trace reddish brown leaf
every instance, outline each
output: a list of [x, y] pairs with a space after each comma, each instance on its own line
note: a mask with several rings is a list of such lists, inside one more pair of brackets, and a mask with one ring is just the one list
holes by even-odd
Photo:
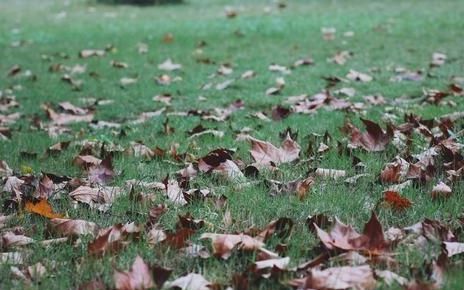
[[373, 152], [385, 150], [387, 144], [391, 142], [393, 138], [393, 129], [389, 126], [387, 126], [387, 132], [383, 131], [381, 127], [377, 124], [369, 120], [363, 119], [361, 117], [361, 120], [364, 124], [366, 128], [366, 132], [363, 133], [357, 128], [348, 122], [343, 129], [351, 138], [350, 142], [350, 146], [355, 147], [353, 148], [361, 147], [367, 151]]
[[412, 202], [408, 199], [404, 197], [401, 196], [398, 192], [389, 190], [384, 192], [384, 195], [383, 200], [390, 206], [394, 209], [397, 210], [404, 210], [409, 208], [412, 206]]

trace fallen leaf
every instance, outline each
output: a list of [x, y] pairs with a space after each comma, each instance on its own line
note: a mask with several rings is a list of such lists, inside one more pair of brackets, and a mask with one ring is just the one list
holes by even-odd
[[464, 253], [464, 243], [454, 242], [443, 242], [448, 257], [451, 257], [460, 254]]
[[366, 74], [358, 72], [354, 70], [350, 70], [346, 77], [351, 80], [361, 82], [369, 82], [373, 80], [374, 79], [370, 76]]
[[397, 210], [404, 210], [409, 208], [412, 206], [412, 202], [408, 199], [404, 197], [401, 196], [398, 192], [389, 190], [384, 192], [384, 195], [383, 200], [390, 206], [394, 209]]
[[257, 166], [262, 167], [268, 168], [272, 168], [281, 164], [291, 162], [298, 159], [300, 151], [300, 146], [288, 135], [282, 144], [280, 148], [275, 147], [273, 144], [250, 137], [249, 139], [252, 145], [250, 152], [251, 156], [255, 161]]
[[227, 234], [207, 233], [203, 233], [199, 239], [211, 239], [212, 242], [213, 252], [214, 255], [223, 259], [226, 260], [231, 256], [234, 249], [246, 251], [263, 251], [266, 253], [270, 252], [264, 249], [264, 243], [248, 235], [242, 234]]
[[376, 288], [376, 282], [373, 271], [367, 264], [362, 266], [349, 266], [328, 268], [324, 270], [312, 269], [307, 277], [299, 279], [292, 280], [288, 283], [294, 287], [298, 287], [298, 289], [313, 289], [330, 290], [335, 289], [339, 290], [348, 289], [360, 289], [367, 290]]
[[130, 243], [130, 239], [137, 238], [140, 234], [141, 228], [133, 223], [127, 223], [125, 224], [117, 224], [113, 226], [101, 230], [96, 238], [92, 241], [87, 246], [89, 254], [97, 256], [102, 256], [107, 253], [114, 253], [120, 250]]
[[6, 232], [2, 234], [1, 239], [2, 243], [1, 243], [3, 247], [8, 248], [6, 249], [11, 248], [23, 246], [35, 243], [35, 240], [31, 238], [24, 235], [18, 234], [16, 234], [12, 232]]
[[158, 65], [158, 69], [168, 71], [180, 70], [182, 67], [182, 65], [174, 63], [170, 58], [168, 58], [162, 63]]
[[366, 132], [362, 133], [358, 128], [348, 122], [342, 130], [349, 135], [351, 139], [350, 142], [350, 146], [355, 147], [353, 148], [362, 147], [367, 151], [374, 152], [381, 151], [385, 150], [387, 144], [391, 142], [393, 138], [393, 129], [389, 126], [387, 126], [387, 132], [383, 131], [381, 127], [377, 124], [369, 120], [363, 119], [361, 117], [361, 120], [364, 124], [366, 128]]
[[447, 198], [452, 194], [452, 190], [449, 186], [442, 182], [439, 182], [438, 184], [434, 186], [432, 190], [431, 195], [433, 199], [442, 198]]
[[194, 273], [190, 273], [173, 281], [169, 282], [166, 283], [165, 287], [171, 289], [173, 288], [183, 290], [211, 290], [212, 283], [205, 279], [202, 275]]
[[149, 289], [154, 287], [155, 285], [152, 274], [150, 268], [143, 260], [140, 256], [137, 256], [130, 270], [131, 271], [124, 272], [116, 270], [114, 273], [115, 288], [119, 290], [136, 290]]
[[44, 199], [40, 199], [38, 202], [28, 201], [26, 201], [25, 206], [25, 210], [28, 212], [37, 214], [50, 219], [57, 218], [62, 218], [63, 214], [58, 214], [54, 212], [52, 207], [48, 202], [48, 201]]
[[232, 158], [232, 151], [224, 149], [217, 149], [210, 152], [205, 156], [198, 160], [198, 169], [202, 172], [210, 172], [219, 174], [227, 178], [232, 181], [236, 181], [243, 180], [244, 176], [237, 165]]
[[327, 169], [321, 168], [317, 168], [315, 172], [315, 175], [319, 177], [336, 179], [341, 178], [346, 176], [346, 172], [345, 170]]
[[85, 49], [79, 52], [79, 57], [84, 58], [95, 57], [101, 57], [105, 55], [106, 54], [104, 50], [89, 49]]
[[95, 236], [98, 231], [98, 225], [92, 222], [77, 219], [75, 220], [71, 219], [53, 218], [50, 222], [54, 231], [64, 236], [73, 236], [88, 235]]

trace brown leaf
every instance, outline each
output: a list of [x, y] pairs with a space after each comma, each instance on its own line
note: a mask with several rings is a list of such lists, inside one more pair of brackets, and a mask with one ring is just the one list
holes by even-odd
[[335, 289], [339, 290], [348, 289], [360, 289], [367, 290], [376, 288], [376, 281], [374, 277], [373, 271], [367, 264], [362, 266], [353, 266], [335, 267], [322, 270], [315, 269], [311, 270], [309, 275], [305, 278], [292, 280], [289, 284], [294, 287], [298, 287], [298, 289], [319, 289], [324, 290]]
[[351, 80], [361, 82], [368, 82], [372, 81], [373, 78], [370, 76], [366, 74], [358, 72], [354, 70], [350, 70], [346, 77]]
[[329, 178], [336, 179], [341, 178], [346, 176], [346, 171], [344, 170], [329, 169], [321, 168], [317, 168], [315, 172], [315, 175], [319, 177], [325, 178]]
[[394, 209], [397, 210], [404, 210], [409, 208], [412, 206], [412, 202], [408, 199], [400, 195], [398, 192], [389, 190], [384, 192], [384, 195], [383, 200], [390, 206]]
[[184, 196], [183, 190], [180, 186], [178, 182], [175, 180], [167, 180], [164, 182], [165, 186], [165, 192], [168, 199], [176, 205], [186, 205], [187, 201]]
[[6, 249], [14, 247], [29, 245], [30, 244], [35, 243], [35, 240], [31, 238], [24, 235], [18, 234], [16, 234], [12, 232], [6, 232], [2, 234], [1, 238], [2, 242], [2, 246], [6, 248]]
[[235, 249], [246, 251], [262, 251], [265, 253], [275, 257], [277, 255], [264, 249], [264, 243], [250, 236], [243, 234], [225, 234], [209, 233], [205, 233], [201, 235], [200, 239], [211, 239], [212, 242], [213, 252], [214, 255], [221, 258], [225, 260], [229, 258], [232, 254], [232, 251]]
[[442, 198], [448, 198], [452, 194], [452, 190], [449, 186], [442, 182], [439, 182], [438, 184], [434, 186], [432, 190], [431, 195], [433, 199]]
[[452, 256], [464, 253], [464, 243], [454, 242], [443, 242], [448, 257], [452, 257]]
[[276, 268], [282, 270], [286, 269], [289, 265], [290, 259], [289, 257], [285, 257], [283, 258], [269, 259], [255, 262], [253, 267], [257, 270], [260, 270], [272, 268]]
[[311, 188], [314, 183], [314, 178], [310, 176], [304, 179], [300, 178], [295, 180], [284, 183], [278, 181], [272, 180], [265, 180], [266, 184], [269, 188], [269, 193], [271, 196], [284, 195], [296, 195], [299, 199], [303, 199], [307, 195]]
[[50, 196], [54, 193], [55, 187], [54, 183], [53, 182], [47, 175], [43, 175], [37, 186], [36, 190], [34, 194], [34, 197], [40, 199], [49, 199]]
[[94, 113], [89, 111], [90, 110], [85, 110], [83, 114], [77, 114], [74, 110], [70, 113], [58, 113], [49, 106], [44, 106], [44, 109], [49, 118], [52, 122], [50, 122], [54, 125], [66, 125], [71, 123], [82, 122], [89, 122], [93, 121]]
[[244, 178], [243, 174], [240, 170], [236, 163], [232, 160], [232, 151], [225, 149], [217, 149], [210, 152], [205, 156], [198, 160], [198, 169], [202, 172], [210, 172], [219, 174], [233, 181], [240, 180]]
[[299, 158], [300, 146], [296, 142], [291, 139], [290, 135], [288, 135], [282, 144], [280, 148], [275, 147], [275, 146], [268, 142], [263, 141], [250, 137], [249, 140], [251, 141], [252, 147], [250, 151], [251, 156], [255, 161], [257, 166], [262, 167], [272, 168], [281, 164], [291, 162]]
[[88, 250], [89, 254], [97, 256], [102, 256], [107, 253], [113, 253], [118, 251], [125, 247], [130, 241], [128, 240], [131, 238], [136, 238], [140, 235], [141, 229], [133, 223], [129, 223], [125, 224], [117, 224], [111, 227], [101, 230], [95, 240], [91, 241], [88, 245]]
[[92, 183], [94, 183], [102, 185], [107, 183], [113, 179], [113, 178], [116, 174], [113, 169], [112, 160], [112, 159], [111, 155], [109, 155], [103, 160], [102, 160], [100, 164], [91, 166], [88, 170], [89, 180]]
[[345, 125], [344, 130], [351, 138], [350, 142], [350, 146], [355, 147], [353, 148], [361, 147], [370, 152], [382, 151], [385, 150], [387, 144], [391, 142], [393, 138], [393, 130], [389, 125], [386, 132], [377, 124], [369, 120], [363, 119], [361, 117], [361, 120], [364, 124], [366, 128], [366, 132], [362, 133], [358, 128], [349, 123]]
[[64, 236], [73, 236], [88, 235], [95, 236], [98, 231], [98, 225], [92, 222], [76, 219], [78, 220], [55, 218], [50, 220], [50, 222], [54, 231]]
[[95, 279], [88, 282], [81, 284], [78, 288], [78, 290], [107, 290], [107, 288], [105, 284], [99, 279]]
[[165, 287], [170, 289], [175, 288], [173, 289], [188, 290], [211, 290], [212, 288], [211, 289], [212, 284], [201, 275], [195, 273], [191, 273], [187, 275], [179, 278], [171, 282], [167, 282]]
[[92, 206], [96, 203], [103, 204], [111, 204], [117, 196], [121, 195], [121, 189], [118, 187], [104, 187], [94, 188], [87, 186], [80, 186], [73, 191], [69, 193], [69, 196], [75, 200], [81, 202], [88, 204]]
[[330, 233], [325, 232], [316, 225], [314, 226], [321, 241], [328, 250], [339, 249], [348, 251], [355, 250], [363, 250], [367, 251], [371, 254], [377, 254], [385, 250], [388, 246], [384, 238], [382, 226], [379, 222], [374, 212], [364, 228], [363, 234], [360, 234], [350, 226], [348, 226], [336, 219], [335, 224]]
[[114, 273], [114, 277], [115, 285], [116, 289], [121, 290], [140, 290], [153, 288], [155, 285], [154, 281], [149, 265], [146, 264], [140, 256], [137, 256], [130, 270], [131, 271], [123, 272], [116, 270]]
[[13, 170], [9, 167], [6, 161], [2, 160], [0, 160], [0, 177], [8, 177], [12, 175], [13, 174]]

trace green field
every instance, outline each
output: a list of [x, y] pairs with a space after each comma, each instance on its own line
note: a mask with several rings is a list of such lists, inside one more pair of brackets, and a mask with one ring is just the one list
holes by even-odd
[[[408, 227], [427, 218], [443, 222], [453, 231], [458, 241], [464, 242], [463, 181], [448, 182], [444, 171], [438, 170], [427, 182], [402, 188], [401, 195], [412, 201], [412, 206], [400, 212], [382, 203], [383, 192], [390, 186], [378, 181], [383, 168], [397, 156], [406, 157], [391, 141], [382, 152], [369, 152], [360, 148], [340, 154], [338, 148], [346, 148], [350, 138], [340, 130], [348, 120], [365, 132], [360, 117], [371, 120], [386, 128], [386, 117], [396, 125], [405, 123], [404, 114], [415, 114], [425, 120], [464, 110], [463, 93], [451, 94], [436, 103], [424, 102], [424, 90], [448, 91], [449, 85], [464, 86], [464, 4], [458, 0], [385, 1], [354, 0], [336, 1], [290, 0], [285, 8], [279, 8], [274, 1], [256, 0], [187, 0], [185, 4], [140, 7], [102, 4], [89, 0], [61, 1], [2, 0], [0, 6], [0, 97], [14, 96], [19, 105], [0, 112], [0, 127], [9, 127], [11, 135], [0, 141], [0, 156], [18, 176], [39, 176], [43, 173], [80, 178], [87, 178], [87, 172], [73, 163], [85, 140], [128, 149], [135, 140], [151, 148], [159, 147], [167, 152], [164, 156], [151, 158], [138, 157], [122, 152], [113, 156], [115, 177], [108, 185], [121, 187], [123, 192], [105, 213], [71, 200], [69, 186], [56, 191], [49, 200], [55, 211], [69, 218], [92, 221], [102, 228], [129, 222], [145, 225], [150, 208], [165, 203], [168, 211], [160, 217], [160, 230], [175, 231], [179, 217], [188, 213], [205, 223], [187, 241], [204, 245], [210, 250], [210, 242], [199, 239], [202, 233], [243, 233], [253, 227], [262, 229], [272, 221], [282, 217], [291, 218], [294, 224], [290, 235], [282, 239], [275, 236], [266, 241], [266, 248], [273, 251], [278, 244], [285, 244], [291, 268], [315, 258], [321, 251], [319, 237], [308, 229], [306, 217], [320, 214], [339, 219], [361, 231], [374, 210], [384, 229]], [[290, 270], [271, 279], [257, 278], [249, 269], [259, 256], [235, 250], [229, 259], [189, 257], [165, 243], [150, 245], [146, 228], [121, 251], [97, 257], [88, 254], [88, 245], [94, 238], [88, 235], [71, 238], [66, 242], [44, 246], [40, 241], [61, 237], [50, 229], [50, 220], [25, 210], [8, 207], [12, 194], [4, 189], [0, 196], [3, 215], [13, 215], [5, 225], [0, 222], [0, 235], [12, 231], [32, 238], [37, 242], [17, 248], [0, 243], [0, 253], [19, 252], [25, 255], [23, 263], [0, 262], [0, 289], [76, 289], [85, 282], [98, 278], [110, 289], [114, 288], [113, 274], [116, 269], [127, 271], [138, 254], [148, 263], [172, 269], [170, 281], [193, 271], [226, 288], [238, 272], [249, 276], [250, 289], [290, 289], [287, 282], [301, 275]], [[189, 189], [211, 189], [213, 198], [180, 206], [167, 199], [161, 191], [134, 186], [132, 190], [125, 185], [127, 180], [161, 182], [167, 175], [175, 180], [175, 173], [215, 149], [226, 148], [235, 151], [233, 158], [248, 165], [254, 162], [250, 155], [251, 143], [235, 139], [246, 126], [250, 136], [279, 146], [287, 128], [298, 133], [299, 161], [280, 164], [278, 170], [261, 169], [258, 176], [231, 180], [202, 172], [190, 180]], [[430, 278], [426, 265], [435, 260], [440, 252], [440, 241], [429, 241], [427, 250], [401, 242], [391, 253], [397, 263], [390, 268], [381, 263], [370, 265], [378, 270], [387, 268], [409, 280]], [[290, 108], [287, 97], [306, 94], [310, 97], [327, 89], [332, 95], [364, 107], [340, 111], [324, 105], [312, 114], [291, 113], [280, 121], [271, 117], [275, 106]], [[46, 103], [57, 111], [58, 104], [66, 101], [80, 108], [92, 107], [94, 124], [80, 122], [67, 125], [68, 132], [52, 137], [44, 129], [50, 121], [44, 109]], [[293, 194], [271, 196], [265, 181], [271, 179], [286, 182], [311, 175], [316, 168], [345, 170], [346, 177], [338, 179], [317, 177], [305, 197], [299, 198]], [[462, 289], [464, 264], [462, 254], [449, 258], [444, 289]], [[222, 121], [206, 120], [203, 113], [226, 107], [240, 99], [245, 105]], [[18, 278], [11, 266], [21, 271], [39, 262], [48, 270], [38, 279]], [[419, 154], [429, 147], [429, 140], [415, 131], [411, 140], [411, 154]], [[433, 200], [429, 192], [441, 180], [453, 188], [450, 197]], [[353, 155], [361, 160], [368, 175], [352, 185], [343, 180], [358, 173], [353, 165]], [[464, 121], [462, 115], [448, 131], [457, 144], [464, 143]], [[399, 74], [398, 68], [422, 72], [420, 81], [392, 81]], [[208, 135], [190, 137], [188, 132], [198, 125], [223, 132], [223, 137]], [[356, 82], [346, 77], [351, 69], [374, 77], [370, 82]], [[47, 154], [47, 148], [61, 141], [71, 141], [68, 148], [56, 154]], [[157, 67], [168, 58], [182, 66], [181, 70], [163, 71]], [[278, 77], [285, 78], [285, 85], [278, 95], [266, 95], [266, 90], [275, 86]], [[342, 50], [352, 53], [344, 64], [333, 63], [329, 59]], [[132, 123], [143, 112], [155, 112], [164, 108], [162, 113], [139, 124]], [[430, 66], [433, 53], [445, 53], [446, 63], [437, 67]], [[85, 49], [104, 50], [106, 55], [83, 58], [78, 54]], [[374, 106], [363, 98], [370, 95], [382, 95], [386, 103]], [[292, 69], [290, 74], [268, 70], [272, 63]], [[336, 28], [333, 41], [324, 39], [322, 28]], [[165, 73], [174, 81], [168, 85], [159, 85], [155, 79]], [[117, 123], [119, 128], [98, 128], [96, 120]], [[170, 104], [152, 100], [155, 95], [171, 94]], [[223, 195], [228, 198], [225, 206], [215, 208], [213, 199]], [[292, 67], [296, 60], [312, 58], [313, 65]], [[234, 70], [222, 76], [217, 70], [223, 63]], [[335, 94], [341, 88], [355, 88], [354, 95]], [[17, 112], [22, 116], [8, 124], [5, 116]], [[385, 286], [379, 278], [378, 289], [401, 289], [400, 285]], [[236, 17], [226, 18], [226, 5], [236, 10]], [[240, 75], [249, 70], [256, 72], [254, 78], [244, 79]], [[174, 159], [168, 151], [176, 144], [179, 156]], [[343, 79], [329, 88], [327, 77]], [[133, 196], [141, 193], [152, 196], [143, 202]], [[324, 261], [325, 267], [341, 265], [336, 260]], [[267, 114], [268, 122], [252, 115], [258, 112]], [[328, 146], [328, 151], [317, 152], [320, 141]], [[233, 79], [230, 86], [222, 90], [215, 87]], [[116, 68], [111, 61], [128, 64], [128, 68]], [[133, 84], [121, 84], [121, 78], [135, 79]], [[8, 73], [15, 64], [21, 69], [18, 73]], [[145, 44], [149, 51], [140, 54], [140, 44]], [[94, 147], [93, 155], [103, 158]], [[71, 79], [62, 80], [66, 73]], [[322, 137], [327, 131], [331, 138]]]

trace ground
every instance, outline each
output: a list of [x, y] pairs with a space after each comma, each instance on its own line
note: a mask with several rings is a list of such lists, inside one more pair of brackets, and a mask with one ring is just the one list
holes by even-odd
[[[187, 0], [185, 4], [141, 7], [101, 4], [91, 1], [44, 1], [5, 0], [0, 3], [0, 90], [4, 95], [15, 95], [19, 106], [1, 114], [20, 112], [22, 116], [10, 126], [12, 136], [0, 142], [0, 156], [18, 175], [48, 173], [73, 177], [86, 177], [87, 173], [72, 162], [82, 148], [76, 141], [85, 140], [111, 142], [128, 149], [132, 141], [139, 141], [151, 148], [168, 149], [177, 142], [177, 153], [189, 153], [187, 159], [179, 161], [168, 156], [149, 159], [120, 153], [112, 159], [117, 176], [109, 184], [124, 187], [125, 193], [104, 213], [80, 204], [72, 204], [66, 190], [50, 201], [55, 211], [69, 218], [91, 221], [103, 227], [126, 222], [147, 223], [149, 209], [164, 202], [169, 210], [160, 217], [160, 228], [173, 231], [180, 215], [188, 213], [206, 223], [190, 240], [208, 246], [207, 242], [198, 240], [202, 232], [226, 233], [242, 232], [252, 227], [261, 228], [281, 217], [291, 218], [295, 226], [285, 241], [293, 267], [315, 257], [319, 239], [305, 224], [308, 216], [322, 213], [352, 225], [361, 231], [374, 209], [384, 229], [409, 226], [427, 218], [442, 221], [455, 227], [463, 213], [463, 182], [453, 183], [451, 197], [432, 201], [430, 191], [440, 181], [446, 181], [446, 175], [438, 174], [424, 185], [407, 187], [400, 192], [413, 203], [409, 209], [399, 211], [378, 203], [388, 186], [379, 182], [379, 174], [400, 152], [390, 143], [384, 151], [371, 152], [357, 148], [354, 154], [364, 163], [369, 176], [352, 185], [340, 180], [316, 180], [304, 198], [293, 195], [271, 196], [263, 180], [270, 179], [288, 181], [305, 177], [316, 168], [345, 170], [347, 177], [356, 175], [352, 155], [338, 153], [337, 140], [346, 146], [348, 138], [340, 129], [348, 120], [364, 131], [360, 117], [369, 119], [386, 128], [385, 113], [398, 117], [393, 122], [401, 125], [405, 114], [412, 113], [428, 120], [464, 110], [462, 96], [449, 96], [436, 104], [420, 102], [426, 89], [447, 90], [454, 77], [463, 77], [464, 5], [459, 1], [378, 1], [358, 0], [336, 1], [288, 1], [286, 8], [280, 8], [272, 1]], [[185, 258], [169, 247], [149, 244], [144, 234], [140, 239], [131, 243], [116, 255], [89, 256], [87, 246], [92, 237], [84, 236], [76, 243], [62, 243], [46, 247], [38, 244], [26, 245], [27, 258], [19, 268], [41, 262], [49, 272], [40, 279], [27, 283], [13, 275], [9, 263], [0, 263], [0, 288], [70, 289], [95, 278], [101, 278], [108, 287], [114, 287], [113, 269], [128, 270], [138, 254], [147, 262], [173, 269], [170, 280], [191, 272], [201, 273], [208, 280], [228, 285], [233, 274], [245, 271], [257, 259], [255, 255], [234, 254], [226, 261], [216, 258]], [[227, 205], [218, 209], [209, 202], [196, 202], [183, 206], [175, 205], [158, 191], [153, 200], [146, 202], [134, 201], [124, 183], [131, 179], [157, 183], [185, 167], [185, 162], [195, 160], [218, 148], [234, 149], [233, 157], [249, 164], [254, 161], [249, 154], [250, 142], [236, 140], [237, 133], [246, 127], [251, 128], [250, 136], [277, 145], [281, 143], [280, 133], [288, 128], [297, 133], [301, 149], [299, 162], [280, 164], [278, 172], [262, 169], [256, 179], [249, 177], [238, 183], [203, 173], [191, 181], [190, 188], [211, 188], [216, 196], [227, 196]], [[326, 77], [344, 78], [331, 91], [346, 87], [355, 89], [354, 95], [340, 97], [368, 105], [355, 113], [323, 107], [310, 114], [293, 113], [281, 120], [264, 121], [250, 115], [263, 111], [270, 117], [273, 106], [291, 107], [284, 101], [290, 96], [323, 92], [327, 85]], [[123, 124], [119, 129], [93, 128], [84, 122], [70, 124], [71, 133], [50, 137], [47, 131], [33, 127], [34, 119], [49, 122], [42, 105], [49, 103], [54, 109], [61, 102], [68, 101], [79, 107], [88, 106], [88, 98], [114, 101], [106, 105], [96, 105], [93, 119]], [[425, 251], [404, 246], [395, 249], [395, 258], [400, 262], [395, 271], [410, 280], [416, 272], [427, 272], [424, 266], [435, 258], [439, 244]], [[20, 233], [39, 241], [58, 237], [48, 232], [49, 219], [20, 210], [5, 227], [21, 227]], [[204, 120], [200, 114], [178, 115], [168, 113], [225, 108], [238, 99], [244, 102], [243, 108], [234, 112], [224, 121]], [[457, 265], [448, 271], [445, 289], [460, 289], [462, 282], [462, 254], [451, 259]], [[416, 81], [392, 81], [397, 67], [423, 71], [423, 79]], [[290, 67], [295, 61], [310, 57], [315, 64], [292, 68], [291, 74], [269, 71], [268, 66], [275, 64]], [[307, 148], [312, 139], [317, 139], [316, 149], [324, 138], [311, 135], [330, 133], [328, 152], [309, 154]], [[199, 125], [225, 132], [222, 138], [209, 135], [190, 138], [186, 132]], [[255, 289], [288, 289], [286, 281], [297, 276], [284, 274], [279, 283], [263, 279]], [[351, 69], [374, 77], [369, 83], [345, 80]], [[56, 63], [71, 67], [78, 64], [87, 66], [82, 74], [50, 69]], [[69, 148], [51, 156], [46, 154], [47, 148], [61, 141], [72, 141]], [[163, 72], [157, 66], [169, 58], [182, 65], [181, 70]], [[143, 112], [154, 112], [165, 107], [166, 111], [140, 124], [130, 124]], [[342, 65], [328, 61], [339, 51], [350, 51], [353, 55]], [[278, 76], [285, 79], [285, 87], [277, 95], [266, 95], [266, 90], [274, 86]], [[105, 56], [81, 58], [78, 53], [85, 49], [106, 49]], [[431, 68], [432, 54], [439, 52], [447, 55], [446, 64]], [[387, 104], [371, 105], [362, 98], [369, 95], [382, 95]], [[221, 64], [231, 64], [233, 74], [213, 77]], [[163, 86], [154, 80], [163, 74], [182, 79]], [[336, 28], [335, 40], [324, 39], [321, 28]], [[414, 140], [413, 153], [420, 153], [428, 143], [419, 138]], [[152, 99], [155, 95], [172, 94], [170, 105]], [[236, 79], [229, 87], [218, 91], [214, 85], [230, 79]], [[61, 78], [67, 73], [75, 80], [82, 80], [76, 87]], [[241, 79], [240, 74], [252, 69], [257, 75], [250, 79]], [[127, 68], [117, 68], [109, 64], [112, 60], [129, 64]], [[233, 19], [226, 17], [226, 5], [238, 13]], [[276, 238], [266, 242], [267, 248], [272, 250], [280, 241]], [[18, 74], [7, 76], [14, 64], [22, 68]], [[455, 123], [454, 134], [463, 129], [462, 118]], [[121, 85], [121, 78], [137, 79], [134, 84]], [[148, 53], [138, 53], [139, 43], [148, 45]], [[6, 191], [0, 197], [3, 204], [11, 197]], [[232, 221], [224, 222], [225, 212], [230, 213]], [[206, 83], [213, 83], [212, 89], [203, 88]], [[12, 214], [11, 209], [4, 208], [4, 214]], [[462, 142], [462, 132], [455, 137]]]

